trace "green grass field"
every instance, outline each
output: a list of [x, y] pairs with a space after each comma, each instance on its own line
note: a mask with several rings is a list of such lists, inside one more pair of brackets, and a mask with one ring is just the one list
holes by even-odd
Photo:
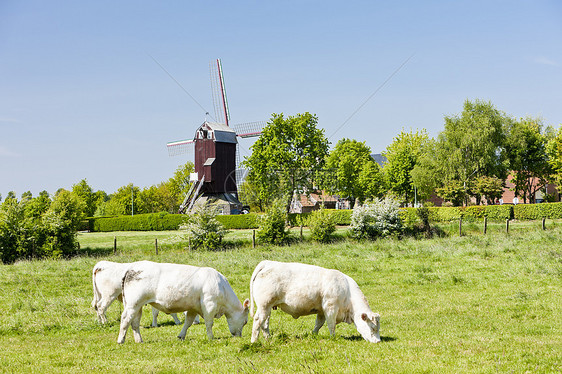
[[[227, 241], [241, 246], [218, 252], [188, 251], [176, 232], [104, 233], [79, 234], [83, 255], [69, 260], [32, 261], [0, 266], [0, 372], [70, 373], [83, 372], [220, 372], [225, 373], [286, 372], [354, 372], [440, 373], [541, 372], [562, 372], [562, 227], [551, 223], [547, 231], [540, 230], [540, 222], [513, 227], [507, 236], [502, 224], [490, 225], [488, 236], [481, 235], [481, 227], [466, 225], [466, 235], [458, 237], [458, 226], [452, 225], [444, 229], [456, 235], [428, 240], [405, 239], [358, 243], [342, 240], [330, 245], [320, 245], [306, 242], [283, 247], [251, 247], [251, 231], [230, 232]], [[159, 328], [149, 328], [151, 321], [150, 308], [145, 307], [141, 324], [144, 343], [135, 344], [129, 331], [125, 345], [116, 344], [122, 305], [116, 301], [108, 310], [108, 326], [100, 326], [90, 305], [92, 299], [91, 268], [101, 259], [128, 262], [144, 259], [214, 267], [226, 276], [241, 300], [249, 297], [249, 278], [255, 266], [263, 259], [303, 262], [341, 270], [355, 279], [370, 302], [372, 310], [381, 314], [381, 344], [365, 342], [352, 325], [339, 324], [333, 339], [325, 326], [317, 337], [311, 334], [315, 317], [309, 316], [295, 320], [279, 310], [273, 311], [271, 319], [272, 340], [250, 344], [251, 321], [245, 328], [242, 338], [231, 338], [224, 317], [214, 322], [215, 341], [207, 341], [204, 325], [191, 326], [184, 342], [176, 339], [181, 327], [174, 325], [171, 317], [161, 314]], [[113, 254], [114, 235], [118, 243], [118, 252]], [[159, 255], [155, 254], [155, 238], [158, 238]]]

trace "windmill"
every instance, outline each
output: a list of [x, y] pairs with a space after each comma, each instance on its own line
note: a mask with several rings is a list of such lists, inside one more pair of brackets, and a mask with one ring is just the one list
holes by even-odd
[[195, 171], [191, 176], [192, 184], [179, 209], [179, 213], [189, 213], [194, 205], [199, 202], [203, 203], [208, 201], [216, 204], [221, 208], [223, 214], [235, 214], [241, 212], [242, 206], [238, 199], [238, 191], [237, 186], [241, 181], [243, 177], [241, 172], [237, 138], [247, 138], [259, 136], [266, 123], [265, 121], [254, 122], [231, 125], [225, 85], [220, 58], [210, 63], [210, 72], [214, 106], [216, 117], [216, 122], [205, 121], [197, 129], [193, 138], [166, 143], [170, 156], [189, 153], [195, 153], [194, 161]]

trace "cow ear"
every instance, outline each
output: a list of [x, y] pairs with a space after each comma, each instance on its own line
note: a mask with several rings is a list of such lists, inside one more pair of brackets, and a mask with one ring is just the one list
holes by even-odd
[[363, 321], [367, 321], [368, 319], [368, 315], [365, 313], [363, 313], [362, 312], [361, 317]]
[[247, 310], [249, 309], [250, 304], [250, 300], [248, 299], [246, 299], [243, 304], [244, 309]]

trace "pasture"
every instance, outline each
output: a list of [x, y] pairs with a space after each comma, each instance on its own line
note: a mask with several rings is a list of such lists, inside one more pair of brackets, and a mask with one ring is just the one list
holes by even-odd
[[[263, 372], [285, 373], [362, 372], [418, 373], [423, 372], [478, 373], [501, 372], [562, 372], [562, 227], [555, 225], [546, 231], [537, 230], [535, 223], [504, 233], [500, 224], [483, 236], [475, 226], [464, 235], [426, 240], [407, 239], [357, 243], [345, 241], [322, 245], [305, 242], [282, 247], [274, 246], [251, 248], [251, 231], [232, 232], [227, 239], [244, 245], [218, 252], [188, 251], [175, 232], [125, 233], [87, 233], [78, 235], [84, 255], [68, 260], [25, 261], [0, 267], [0, 372], [153, 372], [157, 373], [194, 372], [244, 373]], [[225, 274], [241, 302], [249, 296], [249, 278], [255, 266], [263, 259], [302, 262], [338, 269], [354, 278], [369, 301], [372, 310], [381, 314], [381, 344], [365, 342], [352, 325], [339, 324], [333, 339], [324, 326], [317, 336], [311, 334], [316, 316], [293, 319], [279, 310], [273, 311], [271, 319], [272, 340], [250, 344], [251, 320], [245, 328], [242, 338], [231, 338], [224, 317], [215, 321], [213, 342], [207, 340], [204, 325], [194, 325], [188, 331], [185, 342], [176, 338], [182, 326], [174, 326], [171, 316], [160, 313], [158, 328], [151, 328], [150, 308], [145, 306], [141, 323], [144, 343], [135, 344], [129, 331], [125, 345], [116, 344], [122, 307], [117, 301], [108, 310], [108, 325], [100, 326], [90, 305], [92, 299], [91, 268], [100, 259], [123, 262], [145, 259], [212, 267]], [[113, 237], [118, 239], [118, 252], [113, 254]], [[155, 254], [154, 238], [158, 238], [159, 254]]]

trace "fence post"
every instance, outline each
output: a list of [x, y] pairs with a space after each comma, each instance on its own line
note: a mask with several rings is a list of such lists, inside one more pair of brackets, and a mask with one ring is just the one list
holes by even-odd
[[117, 240], [116, 236], [114, 236], [113, 251], [114, 256], [116, 254], [117, 246]]
[[543, 217], [542, 220], [542, 230], [546, 230], [545, 221], [545, 217]]
[[484, 227], [483, 234], [486, 234], [487, 232], [487, 217], [484, 217]]
[[158, 255], [158, 245], [157, 238], [155, 238], [155, 254]]
[[191, 238], [190, 236], [188, 239], [188, 248], [190, 252], [192, 249]]
[[462, 236], [462, 215], [459, 219], [459, 236]]
[[506, 219], [506, 233], [509, 233], [509, 219]]
[[252, 248], [255, 248], [256, 246], [256, 242], [255, 238], [256, 236], [255, 229], [253, 229], [252, 232]]
[[303, 238], [303, 225], [301, 221], [300, 230], [300, 239], [302, 242]]

